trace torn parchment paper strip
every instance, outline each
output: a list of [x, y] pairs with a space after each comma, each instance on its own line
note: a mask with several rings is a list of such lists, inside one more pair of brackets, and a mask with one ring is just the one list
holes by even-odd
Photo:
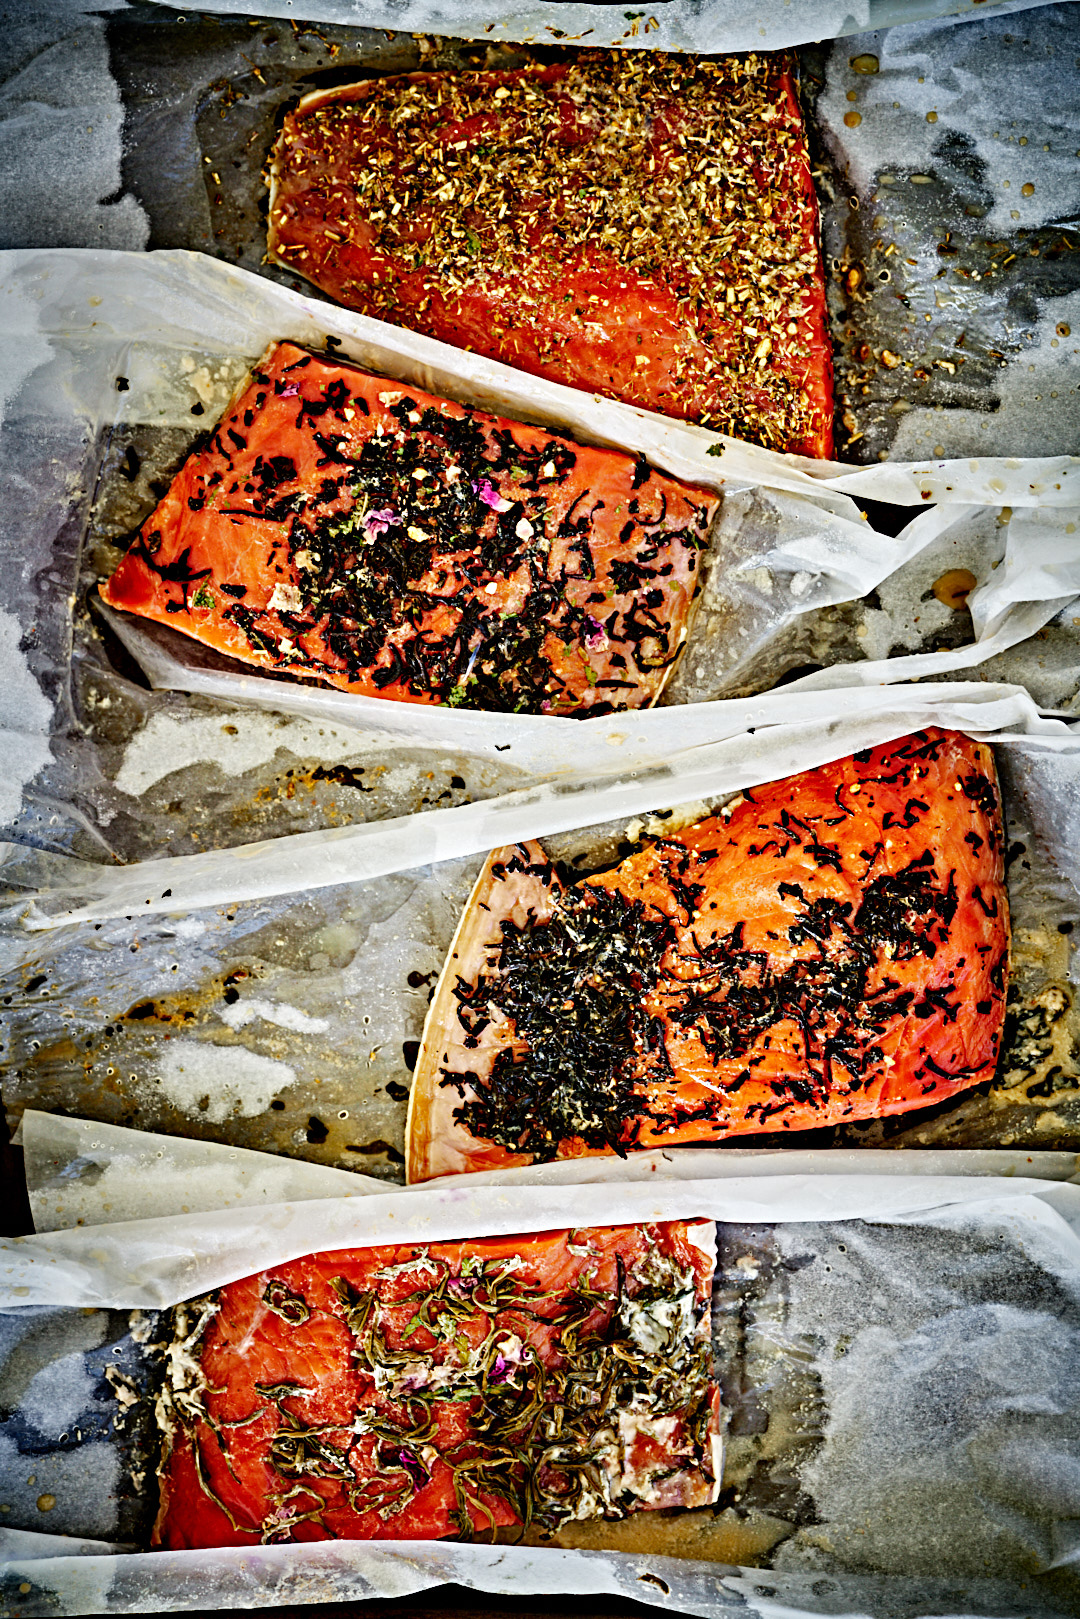
[[[29, 931], [110, 917], [181, 912], [202, 906], [355, 882], [434, 861], [447, 861], [527, 839], [727, 793], [787, 776], [930, 725], [962, 730], [985, 741], [1020, 741], [1070, 755], [1080, 749], [1080, 736], [1072, 722], [1042, 716], [1021, 687], [921, 684], [817, 693], [783, 692], [639, 716], [665, 762], [630, 760], [601, 777], [540, 785], [476, 804], [166, 860], [149, 860], [123, 869], [42, 856], [15, 844], [0, 845], [0, 869], [12, 894], [9, 921]], [[624, 759], [622, 716], [579, 723], [583, 757]], [[511, 723], [525, 730], [544, 722], [516, 716]]]
[[[63, 1537], [39, 1537], [33, 1547], [0, 1528], [0, 1556], [4, 1556], [9, 1535], [14, 1543], [0, 1567], [2, 1585], [18, 1591], [18, 1614], [24, 1619], [62, 1614], [115, 1613], [273, 1607], [325, 1602], [401, 1598], [451, 1582], [496, 1597], [619, 1597], [672, 1612], [717, 1619], [810, 1619], [838, 1613], [879, 1616], [883, 1619], [924, 1619], [928, 1616], [1048, 1619], [1069, 1611], [1005, 1580], [926, 1576], [916, 1579], [831, 1572], [793, 1573], [693, 1561], [665, 1556], [437, 1543], [324, 1542], [236, 1551], [110, 1555], [70, 1552]], [[42, 1542], [57, 1539], [52, 1553]]]
[[[468, 5], [437, 0], [406, 0], [406, 4], [364, 3], [362, 7], [354, 0], [306, 0], [305, 11], [309, 20], [498, 41], [656, 49], [710, 54], [725, 51], [768, 50], [910, 21], [914, 7], [903, 0], [827, 0], [812, 10], [780, 0], [658, 0], [641, 11], [575, 0], [543, 5], [506, 5], [503, 0], [471, 0]], [[961, 19], [979, 0], [921, 0], [914, 16]], [[1041, 0], [983, 0], [984, 12], [1008, 14], [1039, 4]], [[246, 0], [206, 0], [203, 11], [245, 15]], [[291, 0], [262, 0], [261, 13], [269, 17], [291, 18]]]
[[[159, 1309], [257, 1271], [315, 1251], [392, 1242], [430, 1242], [558, 1229], [567, 1219], [566, 1195], [558, 1186], [477, 1187], [470, 1180], [440, 1188], [384, 1192], [359, 1199], [315, 1199], [292, 1204], [262, 1205], [0, 1239], [0, 1304]], [[950, 1176], [776, 1176], [649, 1183], [594, 1181], [575, 1188], [572, 1217], [579, 1224], [611, 1224], [702, 1217], [748, 1223], [870, 1218], [895, 1223], [962, 1219], [966, 1209], [990, 1205], [1024, 1233], [1033, 1253], [1068, 1236], [1080, 1260], [1080, 1188], [1070, 1184], [1019, 1177], [1004, 1182]]]
[[[335, 1196], [358, 1196], [385, 1192], [385, 1183], [374, 1178], [269, 1154], [26, 1109], [15, 1141], [23, 1147], [27, 1185], [36, 1232], [160, 1217], [171, 1214]], [[575, 1184], [598, 1179], [660, 1181], [738, 1176], [828, 1174], [1015, 1176], [1080, 1183], [1080, 1161], [1073, 1152], [953, 1149], [905, 1154], [879, 1149], [767, 1149], [744, 1147], [717, 1152], [708, 1149], [654, 1150], [602, 1161], [568, 1160], [473, 1175], [470, 1185]]]

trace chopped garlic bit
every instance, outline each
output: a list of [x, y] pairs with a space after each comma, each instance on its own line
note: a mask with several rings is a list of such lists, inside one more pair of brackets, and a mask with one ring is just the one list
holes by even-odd
[[267, 607], [271, 610], [281, 610], [289, 612], [298, 612], [303, 610], [303, 604], [299, 591], [295, 585], [276, 583]]

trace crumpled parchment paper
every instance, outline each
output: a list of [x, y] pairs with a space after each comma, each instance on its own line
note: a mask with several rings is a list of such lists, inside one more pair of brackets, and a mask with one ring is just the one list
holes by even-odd
[[[195, 643], [110, 615], [127, 646], [87, 610], [87, 590], [117, 560], [116, 540], [145, 516], [197, 425], [191, 413], [219, 410], [245, 366], [276, 336], [320, 344], [336, 336], [343, 351], [373, 369], [515, 415], [562, 425], [581, 437], [638, 449], [672, 473], [724, 488], [725, 501], [702, 608], [664, 715], [626, 715], [620, 760], [651, 766], [673, 747], [708, 735], [713, 709], [700, 701], [776, 679], [767, 667], [779, 640], [803, 619], [856, 598], [873, 617], [875, 593], [909, 569], [966, 566], [978, 582], [963, 615], [937, 600], [914, 615], [949, 645], [897, 665], [903, 674], [954, 673], [1009, 648], [1063, 614], [1080, 586], [1079, 460], [986, 458], [852, 469], [782, 456], [532, 378], [378, 322], [368, 321], [200, 255], [24, 252], [8, 254], [0, 321], [6, 335], [4, 442], [16, 492], [6, 537], [9, 562], [3, 727], [12, 768], [0, 785], [0, 810], [19, 838], [101, 860], [275, 832], [298, 812], [316, 823], [408, 813], [436, 801], [485, 798], [517, 778], [562, 772], [583, 755], [576, 722], [442, 710], [356, 698], [220, 666]], [[925, 506], [897, 538], [875, 531], [850, 497]], [[265, 720], [238, 727], [223, 703], [233, 700], [309, 722], [280, 735]], [[187, 705], [140, 690], [130, 650], [158, 686], [184, 686], [210, 701]], [[249, 774], [288, 748], [298, 763], [222, 792], [221, 773]], [[387, 763], [357, 786], [373, 747]], [[181, 765], [201, 767], [177, 794]], [[660, 718], [664, 747], [643, 740]], [[219, 801], [216, 815], [201, 811], [206, 790]], [[345, 723], [362, 732], [350, 748]]]
[[[621, 1592], [668, 1608], [711, 1616], [832, 1613], [1039, 1615], [1072, 1611], [1075, 1549], [1071, 1476], [1078, 1442], [1074, 1367], [1080, 1348], [1080, 1305], [1076, 1289], [1080, 1193], [1075, 1186], [1036, 1179], [809, 1175], [577, 1186], [571, 1216], [580, 1224], [705, 1215], [720, 1218], [713, 1340], [730, 1423], [720, 1510], [666, 1519], [646, 1551], [343, 1544], [180, 1554], [125, 1552], [15, 1538], [4, 1583], [29, 1613], [114, 1611], [149, 1606], [244, 1605], [403, 1593], [448, 1579], [507, 1594], [549, 1590]], [[93, 1227], [19, 1240], [0, 1249], [4, 1299], [24, 1322], [40, 1289], [91, 1326], [102, 1308], [147, 1310], [306, 1250], [386, 1240], [419, 1241], [557, 1226], [567, 1218], [566, 1189], [469, 1186], [349, 1200], [304, 1202]], [[78, 1537], [82, 1505], [60, 1470], [54, 1492], [57, 1527]], [[47, 1355], [21, 1402], [32, 1410], [36, 1382], [59, 1376]], [[716, 1556], [721, 1547], [742, 1547], [757, 1569]]]

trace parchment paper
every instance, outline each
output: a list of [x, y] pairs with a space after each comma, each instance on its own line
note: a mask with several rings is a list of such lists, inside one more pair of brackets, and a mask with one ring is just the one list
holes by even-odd
[[[413, 868], [419, 861], [451, 861], [499, 846], [724, 794], [789, 775], [930, 724], [964, 731], [981, 739], [1023, 745], [1072, 757], [1080, 750], [1079, 722], [1041, 714], [1023, 689], [992, 684], [929, 684], [786, 693], [639, 714], [632, 733], [624, 715], [578, 722], [580, 776], [527, 788], [480, 803], [165, 860], [148, 860], [122, 869], [48, 856], [14, 843], [0, 845], [0, 869], [13, 893], [8, 925], [28, 931], [131, 915], [171, 914], [206, 905], [251, 900], [368, 879]], [[535, 740], [546, 721], [507, 716], [505, 736]], [[425, 725], [428, 711], [402, 704], [408, 724]], [[475, 718], [454, 710], [446, 718], [469, 725]]]
[[[294, 826], [391, 817], [440, 803], [486, 798], [525, 776], [552, 775], [587, 757], [576, 722], [434, 710], [362, 699], [221, 669], [192, 642], [127, 622], [123, 634], [155, 683], [191, 687], [211, 701], [193, 704], [141, 692], [123, 646], [86, 613], [86, 591], [118, 558], [115, 541], [147, 514], [200, 419], [219, 409], [245, 366], [276, 335], [321, 344], [330, 336], [362, 364], [408, 381], [646, 453], [665, 469], [724, 489], [726, 501], [704, 603], [665, 715], [627, 715], [618, 760], [640, 768], [708, 735], [714, 712], [698, 700], [770, 683], [785, 666], [771, 655], [794, 623], [856, 597], [867, 605], [891, 578], [900, 597], [913, 594], [916, 572], [966, 565], [982, 583], [971, 596], [971, 617], [938, 603], [915, 612], [905, 645], [919, 646], [927, 629], [949, 644], [974, 633], [975, 643], [899, 668], [909, 676], [962, 670], [1058, 618], [1080, 586], [1079, 462], [1060, 457], [1011, 464], [998, 458], [852, 470], [722, 442], [703, 431], [543, 382], [331, 307], [197, 254], [24, 253], [8, 254], [2, 311], [9, 399], [4, 437], [16, 494], [8, 533], [14, 590], [7, 609], [5, 740], [13, 766], [0, 786], [0, 809], [20, 839], [98, 860], [241, 841]], [[875, 531], [860, 515], [850, 496], [929, 506], [896, 538]], [[307, 722], [289, 727], [251, 719], [238, 727], [227, 698]], [[884, 615], [876, 641], [891, 640], [898, 615]]]
[[939, 1107], [836, 1129], [814, 1143], [846, 1147], [1080, 1148], [1080, 1021], [1076, 946], [1080, 933], [1075, 851], [1080, 834], [1080, 752], [1073, 722], [1043, 718], [1015, 688], [922, 686], [768, 696], [726, 705], [730, 739], [675, 755], [663, 770], [538, 787], [481, 805], [126, 868], [107, 868], [8, 845], [3, 867], [10, 898], [0, 929], [6, 1047], [2, 1059], [6, 1104], [209, 1140], [400, 1180], [406, 1103], [428, 1000], [480, 862], [491, 846], [542, 832], [550, 855], [583, 874], [623, 858], [645, 831], [678, 822], [651, 820], [655, 810], [695, 820], [735, 791], [929, 723], [956, 725], [996, 741], [1005, 790], [1013, 955], [1004, 1046], [996, 1078]]
[[[162, 1215], [317, 1198], [358, 1196], [385, 1191], [385, 1183], [377, 1178], [263, 1152], [29, 1110], [22, 1115], [14, 1143], [21, 1146], [35, 1230], [44, 1231]], [[1071, 1154], [1051, 1154], [1054, 1163], [1045, 1167], [1064, 1180], [1072, 1177], [1075, 1161]], [[1031, 1154], [1009, 1155], [1009, 1170], [1030, 1174]], [[995, 1155], [986, 1155], [987, 1173], [1008, 1172], [992, 1166]]]
[[[431, 1242], [549, 1230], [565, 1224], [570, 1210], [560, 1187], [528, 1184], [519, 1190], [475, 1185], [470, 1177], [439, 1186], [376, 1193], [363, 1199], [319, 1199], [117, 1223], [0, 1240], [0, 1300], [6, 1306], [39, 1304], [122, 1309], [159, 1309], [309, 1252], [390, 1242]], [[612, 1224], [701, 1217], [744, 1223], [866, 1219], [890, 1223], [956, 1223], [973, 1207], [987, 1207], [1024, 1241], [1032, 1259], [1068, 1239], [1062, 1253], [1080, 1259], [1080, 1188], [1068, 1184], [1015, 1177], [1006, 1183], [950, 1177], [773, 1175], [765, 1179], [726, 1177], [661, 1183], [624, 1183], [602, 1176], [575, 1188], [571, 1216], [579, 1224]]]
[[[467, 4], [434, 0], [407, 0], [398, 5], [357, 0], [305, 0], [305, 10], [310, 20], [451, 35], [546, 44], [564, 42], [709, 53], [780, 48], [812, 40], [905, 22], [915, 17], [959, 19], [970, 14], [976, 0], [826, 0], [812, 10], [782, 0], [660, 0], [642, 10], [625, 10], [614, 5], [571, 3], [508, 5], [502, 0], [472, 0]], [[1038, 4], [1040, 0], [982, 0], [988, 12], [1008, 14]], [[246, 0], [205, 0], [204, 11], [245, 15]], [[261, 0], [261, 12], [268, 17], [291, 17], [290, 0]]]
[[830, 298], [836, 362], [838, 453], [861, 461], [932, 453], [938, 444], [954, 456], [1002, 446], [1017, 454], [1075, 447], [1080, 437], [1080, 163], [1080, 108], [1072, 91], [1080, 34], [1080, 16], [1074, 4], [1045, 5], [1016, 17], [986, 15], [982, 6], [958, 28], [923, 21], [805, 48], [801, 54], [804, 90], [813, 105], [809, 128], [820, 142], [818, 181], [825, 249], [831, 263]]
[[[386, 1191], [379, 1179], [261, 1153], [26, 1109], [15, 1139], [23, 1150], [28, 1189], [36, 1232], [225, 1208], [333, 1196], [360, 1196]], [[987, 1150], [927, 1150], [913, 1155], [870, 1149], [859, 1150], [740, 1147], [718, 1154], [710, 1149], [652, 1150], [600, 1165], [600, 1178], [644, 1181], [776, 1175], [944, 1175], [1015, 1176], [1080, 1183], [1080, 1156], [1072, 1152]], [[472, 1177], [469, 1185], [578, 1184], [597, 1179], [598, 1165], [588, 1160], [565, 1160], [521, 1170], [486, 1171]], [[404, 1196], [417, 1191], [415, 1186], [401, 1189]]]
[[[1070, 1474], [1079, 1440], [1073, 1371], [1080, 1346], [1080, 1303], [1076, 1291], [1080, 1190], [1041, 1180], [811, 1175], [576, 1187], [572, 1218], [583, 1223], [709, 1215], [721, 1218], [713, 1337], [730, 1421], [724, 1494], [717, 1514], [669, 1520], [649, 1553], [362, 1544], [184, 1554], [68, 1555], [62, 1540], [51, 1558], [44, 1536], [15, 1547], [7, 1587], [29, 1613], [112, 1611], [148, 1606], [251, 1605], [406, 1592], [447, 1579], [501, 1591], [619, 1591], [671, 1609], [704, 1614], [1037, 1614], [1072, 1611], [1076, 1542]], [[20, 1240], [0, 1250], [3, 1296], [25, 1320], [40, 1288], [91, 1323], [100, 1306], [149, 1308], [312, 1247], [539, 1229], [566, 1221], [566, 1190], [468, 1187], [111, 1225]], [[726, 1567], [712, 1548], [746, 1543], [750, 1527], [759, 1535], [758, 1569]], [[78, 1504], [58, 1476], [55, 1510], [68, 1534], [79, 1534]]]

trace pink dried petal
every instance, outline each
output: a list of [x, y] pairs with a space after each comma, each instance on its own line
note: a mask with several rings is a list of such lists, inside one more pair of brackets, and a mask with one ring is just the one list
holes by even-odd
[[376, 537], [384, 532], [392, 525], [400, 521], [398, 515], [391, 508], [384, 508], [367, 514], [363, 520], [364, 527], [369, 534]]
[[482, 502], [497, 512], [502, 512], [510, 509], [512, 503], [505, 500], [491, 482], [487, 478], [482, 478], [472, 486]]

